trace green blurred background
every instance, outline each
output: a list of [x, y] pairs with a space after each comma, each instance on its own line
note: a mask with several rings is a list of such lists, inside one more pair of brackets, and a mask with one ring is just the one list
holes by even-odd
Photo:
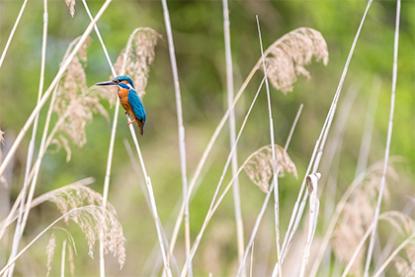
[[[330, 57], [327, 67], [315, 63], [310, 66], [311, 80], [299, 79], [293, 92], [285, 96], [273, 88], [272, 97], [277, 142], [283, 145], [299, 105], [304, 103], [304, 110], [289, 150], [290, 155], [297, 166], [300, 178], [286, 177], [280, 183], [282, 224], [285, 228], [316, 139], [321, 129], [366, 3], [362, 0], [264, 1], [243, 0], [229, 2], [235, 85], [236, 91], [259, 57], [260, 51], [255, 16], [260, 17], [264, 46], [268, 45], [287, 32], [301, 26], [311, 27], [320, 31], [327, 41]], [[139, 137], [141, 146], [153, 184], [162, 222], [169, 233], [175, 208], [182, 195], [177, 140], [175, 101], [161, 2], [157, 1], [114, 1], [97, 24], [114, 62], [129, 35], [137, 27], [151, 27], [163, 35], [159, 42], [144, 101], [148, 115], [145, 137]], [[222, 1], [168, 1], [176, 49], [182, 95], [186, 132], [189, 172], [191, 176], [204, 148], [226, 108], [225, 56], [223, 36]], [[370, 11], [350, 67], [340, 104], [349, 90], [356, 89], [357, 94], [347, 121], [339, 163], [337, 198], [353, 180], [370, 95], [379, 92], [369, 163], [383, 159], [390, 100], [395, 1], [375, 1]], [[0, 128], [10, 136], [17, 134], [35, 105], [37, 95], [41, 48], [42, 20], [42, 1], [30, 1], [0, 72]], [[124, 117], [120, 117], [115, 148], [113, 175], [110, 190], [110, 200], [117, 210], [127, 238], [127, 261], [123, 271], [118, 271], [115, 261], [109, 261], [112, 276], [141, 276], [147, 263], [152, 263], [150, 253], [157, 240], [150, 213], [139, 185], [144, 179], [132, 169], [124, 144], [130, 137]], [[397, 95], [391, 154], [403, 157], [406, 161], [398, 167], [402, 175], [411, 181], [415, 172], [415, 1], [403, 0], [402, 5]], [[43, 164], [37, 194], [59, 187], [89, 175], [97, 179], [92, 188], [102, 191], [111, 123], [98, 115], [87, 127], [88, 142], [82, 149], [72, 146], [72, 159], [67, 164], [64, 151], [49, 151]], [[195, 260], [196, 273], [206, 275], [211, 271], [216, 277], [232, 273], [237, 260], [232, 199], [230, 193], [210, 226]], [[54, 77], [68, 45], [73, 39], [81, 34], [89, 22], [81, 1], [77, 1], [75, 17], [71, 17], [63, 0], [50, 0], [49, 4], [49, 26], [46, 73], [46, 87]], [[229, 151], [226, 127], [211, 156], [200, 187], [191, 204], [191, 227], [193, 238], [199, 230]], [[240, 163], [253, 151], [269, 142], [265, 91], [262, 92], [239, 144], [238, 154]], [[263, 193], [242, 173], [240, 180], [246, 238], [249, 234], [264, 197]], [[92, 42], [88, 50], [87, 85], [107, 79], [110, 73], [96, 36], [92, 33]], [[20, 7], [22, 1], [0, 0], [0, 50], [4, 45]], [[24, 263], [29, 264], [39, 277], [45, 272], [45, 240], [36, 245], [18, 264], [18, 273], [26, 275]], [[74, 227], [79, 249], [76, 259], [76, 273], [80, 275], [98, 275], [98, 259], [92, 260], [86, 258], [86, 243]], [[52, 205], [38, 207], [31, 215], [26, 237], [31, 237], [58, 215]], [[12, 181], [11, 202], [15, 197], [22, 184], [28, 136], [17, 152]], [[262, 74], [257, 74], [236, 108], [237, 122], [239, 126], [259, 83]], [[272, 213], [268, 213], [261, 238], [267, 243], [266, 231], [272, 237]], [[103, 1], [87, 1], [93, 13], [97, 12]], [[180, 266], [183, 261], [183, 239], [176, 250]], [[265, 258], [273, 262], [275, 253]], [[113, 108], [104, 103], [112, 115]], [[46, 115], [42, 114], [41, 126]]]

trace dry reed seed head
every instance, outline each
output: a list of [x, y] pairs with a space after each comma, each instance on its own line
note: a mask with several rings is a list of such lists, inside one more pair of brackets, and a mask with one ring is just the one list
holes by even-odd
[[285, 94], [292, 91], [294, 83], [297, 81], [298, 76], [302, 76], [309, 78], [310, 74], [304, 66], [309, 65], [314, 57], [316, 61], [321, 62], [325, 65], [328, 63], [328, 53], [327, 44], [321, 33], [313, 29], [303, 27], [294, 30], [286, 34], [269, 47], [265, 53], [265, 65], [268, 77], [271, 83], [276, 89], [281, 91]]
[[59, 84], [57, 97], [54, 110], [58, 117], [58, 122], [62, 119], [58, 134], [55, 138], [53, 142], [65, 149], [67, 154], [67, 159], [69, 162], [71, 155], [69, 141], [81, 148], [86, 142], [86, 126], [93, 118], [94, 114], [100, 114], [108, 119], [108, 114], [104, 107], [100, 104], [100, 98], [99, 94], [89, 93], [87, 85], [85, 70], [87, 59], [87, 49], [90, 42], [89, 38], [82, 46], [68, 67]]
[[49, 276], [52, 269], [53, 258], [54, 258], [56, 247], [56, 238], [54, 233], [53, 232], [49, 239], [46, 249], [47, 255], [47, 272], [46, 276]]
[[153, 62], [155, 57], [155, 48], [161, 35], [151, 28], [146, 27], [135, 29], [128, 40], [127, 44], [118, 57], [114, 66], [116, 72], [130, 75], [134, 82], [136, 91], [141, 98], [144, 96], [149, 76], [150, 66]]
[[[377, 193], [382, 175], [382, 168], [381, 163], [377, 163], [368, 170], [365, 177], [361, 182], [360, 186], [354, 191], [345, 205], [333, 235], [331, 242], [334, 253], [337, 259], [344, 264], [348, 263], [353, 255], [361, 239], [370, 225], [373, 217], [376, 204]], [[361, 251], [352, 266], [351, 272], [357, 276], [361, 276], [364, 259], [364, 251]], [[387, 172], [388, 180], [394, 180], [396, 173], [392, 167], [389, 167]], [[385, 196], [389, 193], [385, 190]]]
[[74, 209], [86, 206], [91, 206], [77, 212], [69, 213], [65, 220], [68, 224], [69, 219], [77, 224], [85, 235], [88, 245], [88, 253], [92, 258], [94, 255], [94, 247], [96, 242], [100, 237], [102, 231], [104, 234], [104, 247], [105, 253], [111, 253], [118, 261], [121, 268], [126, 260], [125, 247], [125, 238], [122, 227], [117, 218], [117, 214], [113, 206], [108, 202], [106, 208], [102, 208], [103, 199], [101, 195], [89, 188], [82, 185], [72, 185], [64, 188], [51, 195], [49, 201], [53, 202], [63, 215]]
[[405, 249], [406, 254], [406, 258], [401, 257], [397, 256], [398, 257], [394, 258], [394, 262], [395, 268], [398, 274], [398, 276], [405, 277], [415, 277], [415, 247], [413, 244], [409, 244]]
[[76, 0], [65, 0], [65, 2], [69, 10], [71, 16], [73, 17], [75, 13], [75, 8]]
[[270, 145], [262, 147], [250, 155], [244, 163], [243, 167], [245, 172], [253, 183], [255, 183], [262, 191], [266, 193], [269, 189], [269, 185], [274, 175], [274, 171], [278, 172], [278, 176], [282, 176], [287, 173], [297, 176], [297, 170], [295, 165], [284, 148], [276, 144], [275, 147], [276, 164], [273, 164], [272, 146]]
[[406, 236], [408, 236], [415, 232], [415, 223], [413, 219], [408, 215], [402, 212], [398, 211], [389, 211], [382, 214], [382, 219], [383, 219], [393, 226], [397, 231]]

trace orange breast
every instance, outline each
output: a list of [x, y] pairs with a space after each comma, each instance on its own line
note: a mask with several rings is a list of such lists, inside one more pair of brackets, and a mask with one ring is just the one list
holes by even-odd
[[134, 115], [132, 111], [131, 107], [128, 100], [128, 89], [119, 88], [118, 93], [119, 99], [120, 97], [120, 102], [122, 106], [126, 111], [129, 115], [131, 117], [135, 116]]

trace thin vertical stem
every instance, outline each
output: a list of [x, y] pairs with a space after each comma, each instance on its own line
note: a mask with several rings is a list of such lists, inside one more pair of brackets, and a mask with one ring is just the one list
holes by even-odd
[[28, 0], [24, 0], [14, 24], [7, 40], [6, 44], [0, 57], [0, 69], [4, 61], [6, 55], [10, 46], [12, 40], [14, 36], [18, 25], [25, 10]]
[[243, 221], [239, 188], [239, 178], [235, 177], [238, 170], [238, 158], [236, 144], [236, 134], [235, 111], [232, 105], [234, 98], [234, 89], [233, 68], [231, 47], [230, 26], [228, 0], [222, 0], [223, 14], [223, 20], [224, 38], [225, 48], [226, 70], [227, 98], [228, 109], [230, 108], [229, 122], [230, 144], [231, 150], [234, 146], [236, 149], [232, 155], [232, 178], [235, 178], [233, 184], [233, 195], [236, 229], [237, 238], [238, 258], [240, 263], [243, 256], [244, 246], [244, 238]]
[[[45, 64], [46, 58], [47, 39], [48, 25], [48, 17], [47, 0], [43, 0], [43, 22], [42, 37], [41, 60], [40, 73], [38, 91], [37, 103], [39, 103], [44, 87]], [[24, 184], [28, 182], [28, 177], [30, 169], [32, 165], [34, 150], [36, 142], [36, 137], [38, 126], [39, 118], [39, 114], [35, 118], [31, 138], [29, 144], [26, 162], [24, 180], [22, 188], [22, 199], [25, 199], [27, 190]], [[12, 250], [10, 257], [13, 257], [17, 252], [22, 234], [22, 219], [24, 211], [24, 207], [25, 201], [20, 201], [19, 205], [19, 209], [17, 222], [15, 231], [13, 239]], [[14, 269], [14, 263], [10, 268], [8, 272], [8, 276], [12, 276]], [[26, 6], [25, 2], [23, 5]]]
[[305, 175], [292, 213], [287, 231], [285, 235], [281, 253], [281, 260], [283, 261], [296, 231], [299, 225], [306, 203], [308, 193], [305, 189], [306, 185], [306, 178], [310, 173], [316, 173], [318, 169], [322, 155], [323, 155], [325, 143], [336, 111], [338, 101], [341, 94], [348, 71], [350, 63], [352, 58], [365, 21], [373, 0], [368, 0], [366, 7], [353, 41], [344, 66], [337, 88], [328, 113], [322, 129], [314, 147], [313, 153], [311, 158]]
[[[182, 183], [182, 192], [184, 211], [184, 221], [185, 243], [186, 260], [189, 256], [190, 252], [190, 229], [189, 206], [189, 201], [187, 201], [188, 187], [186, 154], [185, 131], [183, 120], [183, 115], [180, 85], [176, 59], [174, 42], [169, 12], [167, 2], [166, 0], [161, 0], [162, 4], [169, 49], [169, 53], [174, 85], [176, 104], [178, 132], [178, 139], [180, 159]], [[188, 272], [189, 276], [192, 276], [192, 263], [189, 264]]]
[[375, 112], [377, 108], [380, 89], [380, 82], [378, 79], [372, 93], [371, 94], [368, 105], [368, 109], [366, 114], [364, 128], [363, 127], [364, 132], [362, 137], [359, 151], [359, 155], [357, 163], [356, 168], [355, 176], [358, 176], [360, 172], [363, 172], [367, 167], [371, 145], [374, 125], [375, 116]]
[[[252, 247], [261, 222], [273, 190], [274, 183], [272, 183], [266, 196], [263, 202], [263, 204], [258, 215], [254, 226], [251, 232], [250, 238], [245, 249], [244, 256], [239, 266], [238, 272], [237, 276], [239, 277], [245, 264], [249, 251]], [[283, 150], [287, 151], [289, 145], [291, 141], [292, 136], [296, 127], [304, 105], [301, 104], [292, 125]], [[273, 276], [276, 269], [278, 271], [278, 263], [281, 263], [278, 259], [274, 269]], [[276, 172], [277, 177], [280, 171], [277, 167]]]
[[[111, 175], [113, 156], [115, 140], [117, 130], [119, 110], [119, 99], [117, 96], [114, 112], [109, 145], [108, 150], [107, 160], [103, 190], [103, 195], [102, 208], [105, 209], [107, 205]], [[94, 23], [94, 30], [97, 36], [107, 62], [110, 67], [113, 77], [117, 75], [106, 47], [97, 25]], [[103, 235], [104, 230], [101, 230], [99, 246], [100, 262], [100, 277], [105, 277], [105, 258], [103, 238], [104, 234]], [[87, 4], [86, 0], [81, 0], [89, 17], [92, 22], [93, 17]]]
[[273, 118], [272, 112], [271, 97], [270, 92], [267, 72], [267, 68], [265, 64], [265, 59], [262, 38], [258, 14], [256, 17], [257, 27], [260, 45], [262, 65], [265, 77], [265, 84], [267, 96], [267, 103], [269, 123], [270, 140], [272, 152], [273, 178], [272, 176], [274, 199], [274, 213], [275, 233], [275, 237], [277, 260], [278, 270], [280, 277], [282, 274], [280, 259], [280, 237], [279, 210], [279, 196], [278, 173], [278, 166], [276, 157], [275, 146], [275, 138]]
[[[164, 233], [158, 213], [156, 203], [152, 186], [151, 180], [147, 172], [144, 161], [135, 131], [134, 127], [131, 123], [129, 126], [130, 131], [139, 159], [140, 165], [142, 169], [145, 180], [148, 197], [150, 202], [150, 206], [152, 211], [152, 215], [155, 222], [157, 234], [159, 241], [162, 256], [165, 268], [164, 269], [168, 277], [172, 276], [169, 260], [169, 256], [167, 252], [165, 243], [164, 242], [165, 239], [163, 235]], [[168, 242], [167, 245], [168, 247]]]
[[389, 159], [390, 153], [390, 148], [392, 137], [395, 103], [397, 82], [398, 72], [398, 60], [399, 38], [400, 16], [401, 5], [401, 1], [397, 0], [396, 7], [396, 18], [395, 25], [394, 44], [393, 61], [392, 78], [391, 97], [389, 117], [385, 152], [383, 168], [379, 191], [376, 208], [372, 222], [374, 226], [371, 232], [369, 245], [367, 253], [364, 276], [367, 277], [369, 274], [369, 270], [374, 248], [377, 226], [378, 221], [386, 183], [386, 176], [388, 168]]
[[61, 263], [60, 272], [60, 276], [63, 277], [65, 276], [65, 269], [66, 255], [66, 251], [67, 243], [66, 238], [63, 242], [61, 253]]
[[66, 59], [62, 62], [60, 67], [57, 73], [53, 79], [47, 90], [46, 90], [38, 104], [37, 104], [21, 129], [14, 142], [4, 159], [0, 166], [0, 175], [2, 175], [7, 167], [21, 142], [28, 131], [30, 127], [33, 123], [36, 116], [38, 115], [52, 93], [54, 89], [65, 72], [67, 68], [78, 51], [85, 41], [92, 30], [93, 26], [99, 19], [103, 14], [108, 7], [112, 0], [106, 0], [103, 4], [93, 21], [88, 26], [72, 50], [68, 55]]

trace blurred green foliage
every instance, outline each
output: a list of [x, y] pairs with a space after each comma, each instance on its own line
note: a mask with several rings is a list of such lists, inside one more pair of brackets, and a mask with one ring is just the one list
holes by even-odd
[[[330, 61], [327, 67], [317, 64], [310, 65], [312, 80], [299, 80], [294, 91], [286, 96], [273, 89], [272, 96], [277, 142], [283, 145], [299, 105], [304, 102], [304, 111], [288, 152], [299, 169], [299, 180], [289, 177], [281, 180], [282, 221], [285, 226], [316, 139], [324, 121], [366, 2], [362, 0], [268, 1], [243, 0], [229, 2], [235, 83], [237, 90], [260, 55], [255, 15], [260, 17], [264, 45], [268, 45], [284, 34], [297, 27], [306, 26], [319, 30], [328, 42]], [[148, 26], [162, 33], [144, 101], [148, 114], [146, 134], [139, 139], [153, 182], [162, 220], [168, 231], [171, 223], [171, 212], [181, 198], [181, 186], [178, 156], [175, 102], [161, 3], [157, 1], [119, 1], [113, 2], [100, 20], [98, 25], [114, 62], [134, 27]], [[186, 129], [189, 172], [190, 177], [205, 146], [226, 108], [225, 66], [221, 1], [196, 1], [169, 1], [182, 93]], [[390, 99], [395, 1], [383, 0], [374, 2], [356, 49], [345, 85], [344, 94], [351, 88], [359, 90], [345, 130], [337, 193], [341, 193], [353, 179], [369, 98], [379, 88], [379, 99], [370, 157], [370, 162], [383, 159]], [[41, 50], [42, 6], [40, 1], [30, 1], [0, 72], [0, 128], [11, 135], [16, 135], [35, 105], [37, 95]], [[156, 240], [155, 232], [147, 205], [138, 184], [144, 180], [131, 167], [123, 141], [131, 141], [124, 117], [120, 117], [115, 151], [113, 173], [110, 191], [110, 200], [118, 210], [127, 238], [127, 264], [121, 273], [125, 276], [141, 271]], [[414, 178], [415, 160], [415, 47], [415, 1], [405, 0], [402, 5], [399, 57], [399, 74], [391, 154], [401, 156], [407, 161], [400, 168], [409, 176]], [[74, 146], [72, 160], [66, 164], [64, 151], [50, 151], [43, 164], [38, 194], [87, 176], [96, 177], [95, 189], [101, 192], [104, 176], [111, 123], [97, 116], [88, 127], [88, 142], [81, 150]], [[49, 25], [46, 76], [46, 87], [56, 73], [69, 42], [82, 33], [89, 22], [81, 1], [77, 1], [75, 17], [71, 18], [63, 0], [49, 1]], [[191, 205], [191, 227], [193, 235], [198, 232], [228, 153], [228, 140], [226, 128], [210, 160], [210, 167], [203, 176], [202, 184]], [[269, 142], [266, 96], [262, 93], [240, 143], [238, 154], [241, 163], [252, 151]], [[250, 231], [264, 195], [241, 174], [241, 188], [246, 234]], [[88, 51], [87, 84], [107, 79], [110, 73], [96, 36], [92, 33], [92, 43]], [[0, 50], [3, 48], [22, 1], [0, 0]], [[202, 245], [202, 253], [196, 257], [195, 263], [206, 264], [204, 250], [216, 225], [224, 222], [233, 231], [233, 210], [232, 197], [228, 196], [224, 205], [219, 211]], [[224, 245], [217, 269], [200, 266], [197, 272], [206, 273], [212, 269], [217, 274], [230, 274], [236, 258], [236, 244], [232, 241]], [[12, 185], [14, 190], [10, 198], [14, 199], [21, 185], [28, 139], [28, 135], [19, 150]], [[237, 107], [237, 122], [239, 126], [260, 80], [258, 73]], [[81, 241], [76, 271], [85, 275], [97, 272], [97, 261], [82, 260], [86, 252]], [[46, 223], [57, 214], [51, 209], [39, 208], [30, 222], [30, 226], [37, 226], [39, 217]], [[103, 1], [88, 1], [92, 11], [97, 11]], [[115, 264], [111, 270], [112, 274], [119, 275]], [[41, 114], [41, 128], [45, 116]], [[22, 261], [34, 259], [27, 256]], [[111, 114], [114, 107], [108, 107]]]

